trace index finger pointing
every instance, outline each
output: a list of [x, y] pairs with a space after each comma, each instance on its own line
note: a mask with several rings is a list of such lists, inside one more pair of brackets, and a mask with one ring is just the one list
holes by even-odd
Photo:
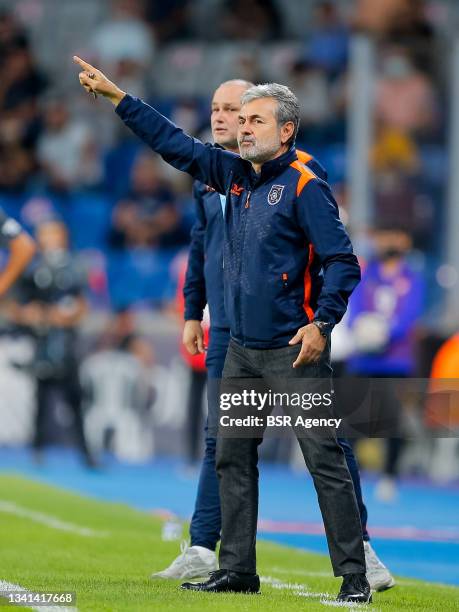
[[94, 71], [95, 69], [92, 65], [86, 62], [77, 56], [73, 56], [73, 58], [74, 62], [80, 65], [84, 70], [89, 71]]

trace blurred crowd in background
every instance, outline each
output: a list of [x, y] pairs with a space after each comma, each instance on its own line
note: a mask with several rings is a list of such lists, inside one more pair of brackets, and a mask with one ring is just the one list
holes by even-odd
[[[238, 77], [255, 82], [277, 81], [289, 85], [300, 99], [302, 115], [298, 146], [314, 155], [327, 170], [343, 219], [352, 233], [346, 178], [350, 83], [348, 66], [350, 38], [357, 32], [365, 32], [376, 42], [377, 58], [373, 111], [373, 141], [370, 158], [377, 225], [353, 237], [364, 271], [362, 286], [350, 309], [349, 318], [337, 335], [335, 359], [339, 367], [363, 375], [430, 377], [435, 353], [446, 338], [439, 316], [443, 293], [452, 279], [443, 266], [444, 201], [446, 196], [449, 75], [447, 68], [454, 2], [413, 0], [357, 1], [258, 0], [170, 0], [166, 2], [131, 0], [13, 0], [0, 3], [0, 205], [35, 235], [41, 226], [59, 225], [79, 282], [68, 292], [85, 298], [86, 313], [74, 325], [82, 330], [80, 342], [70, 341], [85, 358], [81, 370], [83, 393], [78, 403], [87, 405], [87, 430], [96, 448], [110, 443], [122, 458], [139, 460], [171, 448], [148, 431], [186, 421], [187, 365], [179, 356], [180, 315], [176, 303], [177, 283], [184, 264], [194, 214], [190, 179], [167, 166], [127, 131], [105, 101], [82, 95], [71, 57], [76, 53], [102, 69], [125, 91], [147, 100], [189, 133], [210, 142], [209, 109], [213, 89], [225, 80]], [[27, 322], [18, 320], [18, 304], [24, 306], [24, 289], [1, 307], [2, 322], [0, 380], [13, 386], [9, 396], [33, 404], [33, 388], [27, 389], [28, 363]], [[457, 449], [447, 447], [436, 460], [451, 477], [459, 475]], [[19, 420], [0, 441], [26, 441], [32, 434], [18, 408]], [[179, 435], [176, 449], [188, 449], [191, 464], [197, 460], [196, 427], [185, 445]], [[423, 465], [415, 451], [408, 469], [440, 475], [441, 469]], [[446, 470], [444, 457], [454, 457], [453, 466]], [[459, 377], [459, 370], [448, 370], [448, 376]], [[397, 319], [396, 330], [388, 322]]]

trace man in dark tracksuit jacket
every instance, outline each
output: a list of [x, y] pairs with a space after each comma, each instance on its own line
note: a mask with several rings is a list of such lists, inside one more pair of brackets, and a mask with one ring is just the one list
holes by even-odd
[[[211, 329], [206, 360], [209, 379], [218, 379], [222, 377], [224, 363], [230, 339], [230, 325], [224, 309], [223, 256], [224, 228], [223, 213], [225, 198], [203, 183], [195, 182], [193, 189], [193, 195], [196, 205], [197, 222], [193, 226], [184, 291], [185, 305], [184, 321], [202, 321], [205, 307], [209, 307]], [[220, 538], [221, 524], [221, 516], [217, 477], [215, 467], [216, 438], [208, 433], [206, 426], [205, 455], [200, 476], [195, 507], [190, 527], [191, 548], [202, 547], [214, 552]], [[358, 500], [365, 540], [369, 538], [366, 529], [366, 509], [361, 498], [360, 481], [357, 464], [351, 446], [345, 441], [340, 439], [340, 443], [344, 451], [353, 482], [358, 482]], [[301, 153], [301, 159], [319, 176], [326, 177], [326, 172], [310, 155]], [[192, 571], [193, 558], [189, 556], [184, 560], [187, 574], [182, 577], [196, 577], [203, 574]], [[218, 405], [209, 398], [209, 412], [218, 412]], [[159, 572], [158, 577], [172, 577]], [[176, 573], [174, 577], [181, 577]], [[174, 569], [179, 569], [176, 564]]]
[[[202, 321], [205, 307], [209, 307], [211, 328], [206, 363], [209, 379], [218, 379], [222, 377], [223, 367], [230, 339], [230, 327], [224, 306], [223, 260], [224, 222], [221, 200], [222, 196], [202, 183], [195, 182], [193, 192], [196, 208], [197, 220], [193, 227], [184, 290], [185, 306], [184, 321]], [[221, 520], [218, 492], [218, 482], [215, 470], [215, 460], [216, 440], [214, 436], [208, 435], [206, 426], [206, 441], [205, 455], [199, 483], [195, 509], [190, 526], [191, 546], [201, 546], [214, 551], [220, 538]], [[325, 171], [312, 157], [304, 155], [307, 165], [319, 176], [325, 177]], [[209, 401], [209, 412], [218, 412], [218, 404]], [[346, 443], [346, 448], [342, 445], [347, 457], [346, 449], [353, 455], [350, 445]], [[348, 466], [352, 475], [351, 465], [348, 459]]]
[[[90, 64], [76, 58], [83, 70], [78, 77], [82, 86], [111, 100], [124, 123], [173, 166], [188, 173], [226, 196], [224, 262], [225, 309], [230, 322], [231, 340], [225, 363], [223, 378], [326, 378], [330, 376], [328, 334], [345, 313], [348, 299], [360, 279], [360, 269], [329, 187], [298, 159], [294, 144], [299, 122], [299, 102], [286, 86], [270, 84], [250, 88], [243, 96], [239, 120], [238, 140], [241, 157], [195, 140], [142, 101], [127, 95]], [[260, 583], [256, 571], [255, 550], [258, 503], [257, 449], [261, 439], [219, 437], [217, 444], [217, 472], [219, 477], [222, 520], [220, 567], [205, 583], [181, 585], [187, 589], [220, 592], [227, 591], [258, 592]], [[344, 577], [338, 600], [365, 602], [371, 601], [370, 588], [365, 576], [365, 561], [361, 525], [353, 486], [342, 450], [333, 434], [323, 437], [315, 435], [298, 440], [318, 494], [334, 573]]]
[[9, 257], [5, 266], [0, 272], [0, 297], [4, 295], [10, 288], [31, 260], [35, 252], [35, 244], [31, 237], [23, 230], [20, 224], [13, 219], [7, 216], [4, 211], [0, 207], [0, 248], [6, 248], [9, 252]]
[[[222, 196], [202, 183], [196, 181], [193, 188], [197, 219], [193, 227], [184, 290], [185, 306], [184, 321], [202, 321], [205, 307], [209, 307], [211, 328], [206, 363], [209, 379], [221, 378], [230, 338], [229, 322], [225, 312], [223, 295], [224, 291], [223, 282], [224, 200]], [[218, 481], [215, 468], [216, 438], [209, 434], [206, 426], [205, 453], [200, 475], [195, 507], [190, 526], [191, 548], [184, 556], [183, 564], [176, 564], [175, 569], [181, 570], [185, 575], [181, 576], [176, 573], [174, 577], [199, 577], [202, 563], [194, 561], [197, 557], [190, 554], [191, 549], [199, 547], [214, 551], [220, 538], [221, 516], [218, 489]], [[383, 590], [393, 586], [394, 580], [377, 556], [371, 544], [367, 528], [367, 510], [363, 500], [358, 464], [351, 446], [345, 438], [337, 438], [344, 452], [347, 464], [353, 483], [359, 509], [365, 547], [367, 578], [373, 590]], [[298, 158], [314, 171], [316, 175], [326, 181], [327, 173], [318, 162], [308, 154], [297, 150]], [[209, 397], [208, 407], [209, 413], [218, 413], [218, 404]]]

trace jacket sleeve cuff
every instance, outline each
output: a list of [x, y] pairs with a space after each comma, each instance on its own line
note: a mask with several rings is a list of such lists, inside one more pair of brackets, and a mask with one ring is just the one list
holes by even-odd
[[201, 308], [194, 306], [190, 306], [185, 308], [184, 316], [184, 320], [186, 321], [191, 320], [195, 320], [202, 321], [203, 319], [203, 311]]
[[337, 322], [334, 318], [334, 317], [329, 314], [328, 314], [320, 309], [319, 309], [314, 313], [314, 317], [313, 320], [320, 321], [322, 321], [328, 324], [329, 324], [329, 328], [330, 332], [332, 331]]
[[115, 108], [115, 112], [123, 119], [126, 111], [133, 100], [133, 98], [130, 94], [126, 94]]

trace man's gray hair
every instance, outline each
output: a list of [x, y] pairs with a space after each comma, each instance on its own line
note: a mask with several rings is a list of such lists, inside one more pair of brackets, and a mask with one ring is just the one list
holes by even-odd
[[264, 98], [272, 98], [276, 100], [277, 104], [276, 118], [279, 125], [283, 125], [289, 121], [293, 122], [294, 128], [293, 134], [287, 144], [292, 145], [295, 143], [300, 121], [300, 105], [297, 97], [287, 86], [276, 83], [266, 83], [251, 87], [244, 92], [241, 98], [241, 102], [243, 105], [257, 99]]

